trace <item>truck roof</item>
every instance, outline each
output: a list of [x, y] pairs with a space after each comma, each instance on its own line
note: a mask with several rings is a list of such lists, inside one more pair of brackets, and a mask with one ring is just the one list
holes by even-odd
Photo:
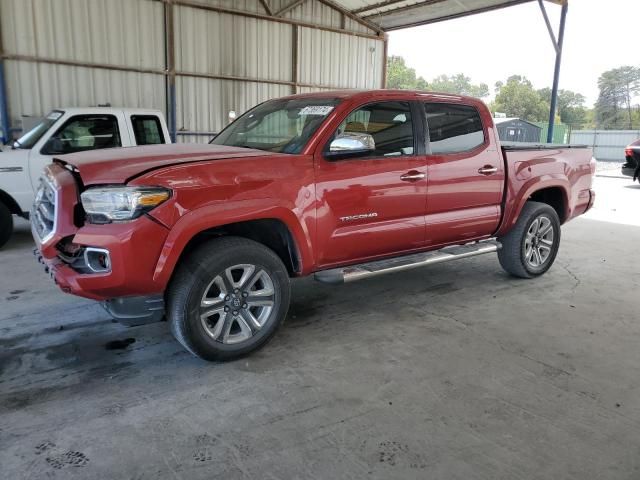
[[129, 115], [134, 114], [142, 115], [149, 114], [163, 114], [160, 110], [155, 109], [139, 108], [109, 107], [93, 106], [95, 107], [64, 107], [54, 108], [53, 110], [63, 111], [72, 114], [86, 114], [105, 113], [122, 112]]
[[378, 99], [382, 98], [397, 99], [402, 98], [406, 99], [409, 98], [431, 100], [442, 100], [460, 102], [483, 103], [479, 98], [471, 97], [441, 92], [430, 92], [418, 90], [382, 89], [357, 90], [352, 89], [350, 90], [336, 90], [317, 92], [298, 94], [282, 97], [287, 99], [302, 98], [319, 98], [360, 99], [373, 98]]

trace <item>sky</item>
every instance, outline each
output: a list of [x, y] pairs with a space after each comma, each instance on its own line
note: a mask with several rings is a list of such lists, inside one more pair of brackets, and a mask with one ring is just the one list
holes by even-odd
[[[495, 81], [504, 81], [512, 74], [525, 75], [536, 88], [552, 87], [555, 53], [538, 4], [536, 1], [495, 11], [389, 33], [389, 55], [402, 55], [409, 66], [428, 81], [441, 74], [465, 73], [475, 83], [487, 83], [493, 96]], [[640, 17], [640, 0], [569, 0], [559, 87], [581, 93], [587, 97], [587, 104], [590, 108], [598, 97], [597, 81], [600, 74], [609, 69], [625, 65], [640, 66], [640, 29], [637, 24]], [[546, 8], [557, 35], [561, 7], [546, 1]]]

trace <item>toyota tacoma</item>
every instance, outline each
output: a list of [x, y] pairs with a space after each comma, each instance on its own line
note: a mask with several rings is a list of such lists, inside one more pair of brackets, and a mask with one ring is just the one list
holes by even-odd
[[113, 317], [130, 324], [166, 319], [175, 338], [194, 355], [209, 360], [229, 360], [263, 347], [284, 321], [290, 304], [290, 278], [312, 275], [321, 282], [335, 284], [496, 251], [501, 266], [514, 277], [531, 278], [544, 274], [553, 264], [560, 244], [561, 225], [590, 209], [596, 197], [591, 187], [596, 164], [588, 147], [568, 145], [500, 144], [490, 112], [480, 100], [460, 96], [403, 91], [382, 90], [326, 92], [291, 96], [260, 103], [228, 126], [208, 145], [150, 146], [78, 153], [54, 159], [42, 177], [31, 216], [37, 256], [64, 292], [101, 301]]

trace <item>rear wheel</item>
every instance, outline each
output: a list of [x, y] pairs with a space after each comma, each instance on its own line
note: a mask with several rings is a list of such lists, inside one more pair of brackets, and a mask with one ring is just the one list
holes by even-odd
[[226, 237], [207, 242], [186, 258], [177, 270], [167, 292], [168, 318], [173, 335], [185, 348], [198, 357], [208, 360], [231, 360], [250, 353], [262, 347], [275, 333], [287, 314], [290, 298], [289, 277], [286, 268], [280, 259], [273, 251], [258, 243], [244, 238]]
[[561, 231], [559, 218], [555, 210], [548, 205], [540, 202], [529, 201], [524, 206], [516, 224], [509, 233], [498, 240], [503, 244], [498, 253], [498, 258], [503, 269], [512, 275], [523, 278], [532, 278], [544, 274], [552, 265], [556, 257], [559, 248]]
[[4, 246], [7, 242], [11, 236], [13, 232], [13, 216], [11, 212], [8, 208], [4, 203], [0, 202], [0, 248]]

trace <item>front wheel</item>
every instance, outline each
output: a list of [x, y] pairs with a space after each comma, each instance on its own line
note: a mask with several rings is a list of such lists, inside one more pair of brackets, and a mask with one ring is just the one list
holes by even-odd
[[167, 292], [167, 316], [173, 336], [188, 350], [195, 355], [206, 360], [231, 360], [253, 352], [266, 344], [282, 323], [288, 311], [290, 296], [289, 277], [286, 268], [278, 256], [270, 249], [256, 242], [244, 238], [224, 237], [207, 242], [186, 258], [176, 272]]
[[498, 252], [499, 261], [504, 270], [512, 275], [522, 278], [532, 278], [544, 274], [553, 264], [559, 248], [561, 231], [559, 218], [555, 210], [547, 204], [528, 200], [525, 204], [515, 225], [509, 233], [498, 239], [502, 244], [502, 248]]

